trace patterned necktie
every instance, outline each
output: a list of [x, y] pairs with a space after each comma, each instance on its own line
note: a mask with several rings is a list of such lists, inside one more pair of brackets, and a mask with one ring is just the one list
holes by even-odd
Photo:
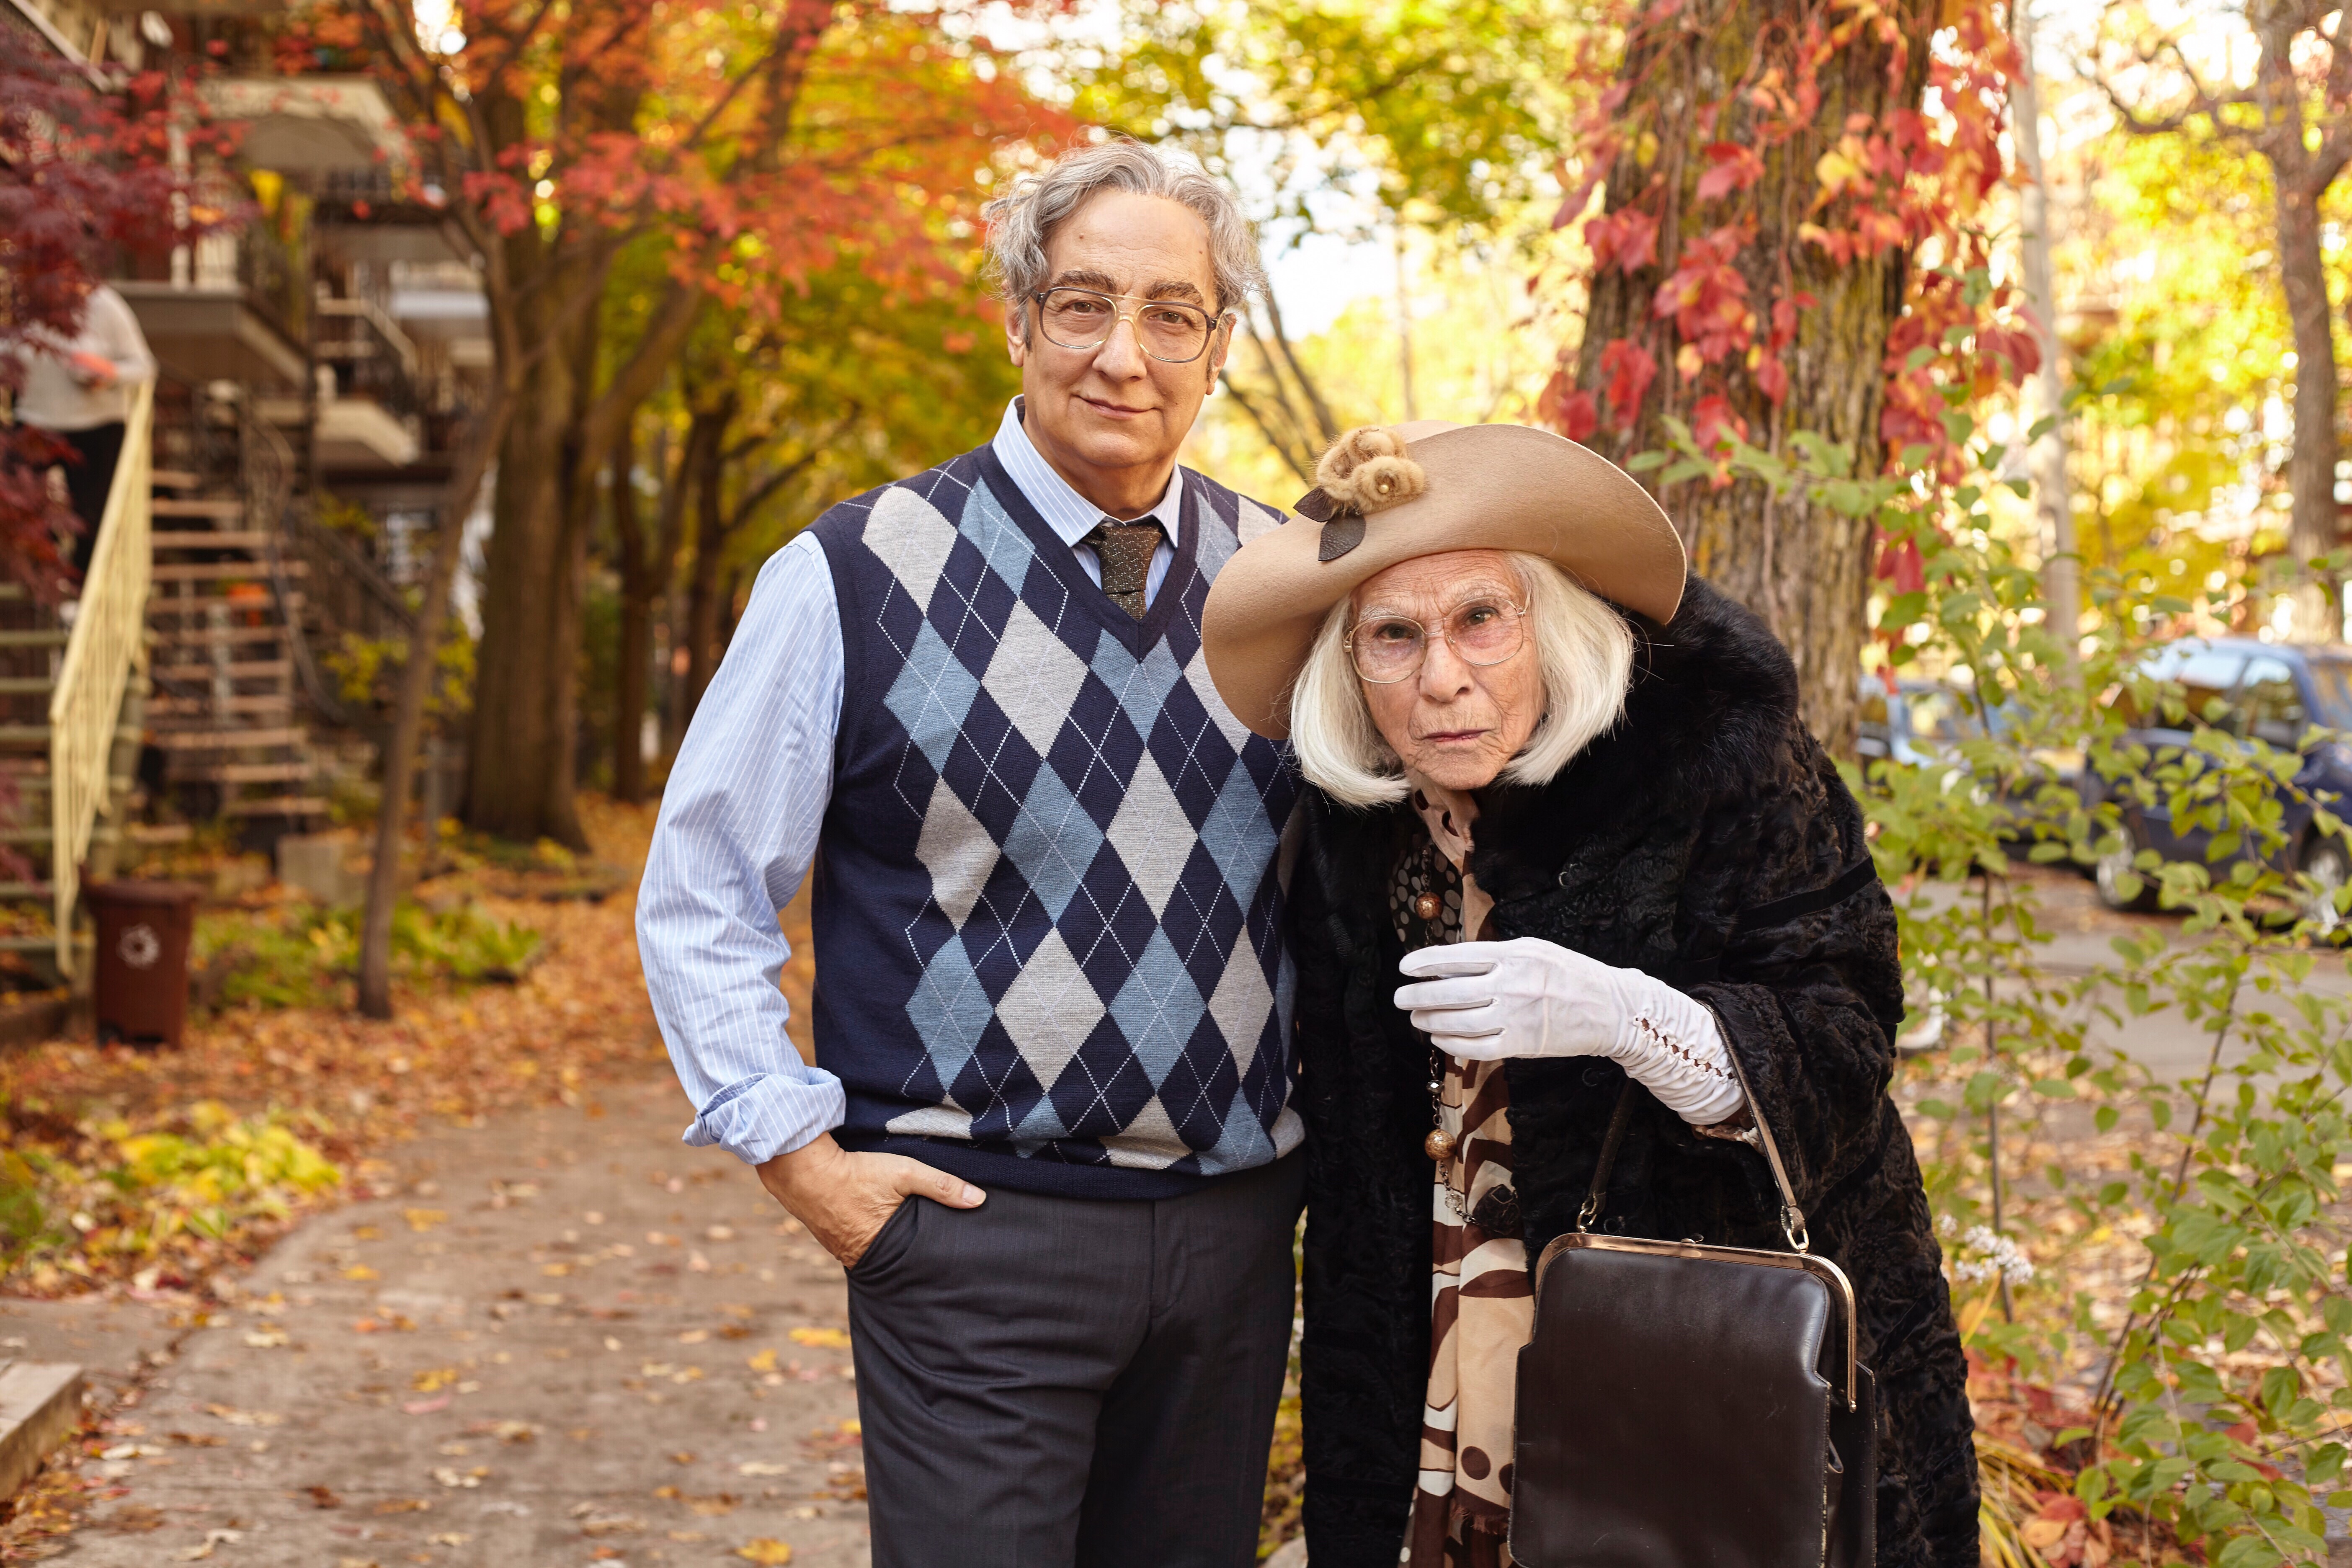
[[1113, 601], [1139, 623], [1146, 615], [1146, 589], [1150, 562], [1165, 533], [1157, 518], [1147, 517], [1125, 525], [1107, 517], [1079, 541], [1094, 548], [1100, 563], [1102, 589]]

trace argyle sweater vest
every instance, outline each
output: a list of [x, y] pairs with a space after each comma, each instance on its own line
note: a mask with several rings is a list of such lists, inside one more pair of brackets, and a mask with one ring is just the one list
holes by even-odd
[[1246, 730], [1218, 700], [1201, 655], [1200, 612], [1217, 568], [1279, 516], [1188, 472], [1174, 563], [1140, 623], [1112, 604], [985, 447], [833, 508], [814, 523], [834, 577], [845, 644], [845, 691], [814, 896], [816, 1059], [845, 1086], [845, 1145], [905, 1152], [986, 1185], [1106, 1199], [1170, 1196], [1286, 1153], [1298, 1142], [1289, 1027], [1293, 974], [1283, 942], [1283, 848], [1300, 784], [1282, 749]]

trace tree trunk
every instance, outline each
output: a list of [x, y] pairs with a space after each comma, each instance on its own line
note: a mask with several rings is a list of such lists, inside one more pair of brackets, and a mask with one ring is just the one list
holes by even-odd
[[[551, 344], [531, 364], [499, 459], [483, 594], [483, 636], [478, 653], [475, 715], [465, 820], [473, 829], [526, 842], [549, 837], [573, 848], [586, 848], [572, 799], [573, 744], [577, 721], [579, 500], [571, 492], [574, 454], [570, 444], [583, 396], [582, 374], [593, 364], [594, 333], [586, 321], [565, 320], [564, 304], [583, 284], [568, 267], [540, 275], [527, 293], [525, 342]], [[517, 266], [516, 277], [531, 279], [533, 273]]]
[[[2293, 447], [2287, 468], [2293, 501], [2289, 548], [2297, 563], [2308, 563], [2337, 548], [2336, 489], [2337, 446], [2336, 426], [2337, 376], [2316, 196], [2277, 168], [2274, 182], [2281, 268], [2296, 353]], [[2304, 579], [2294, 588], [2294, 636], [2298, 642], [2324, 643], [2336, 640], [2339, 618], [2332, 583]]]
[[610, 492], [620, 584], [620, 605], [614, 734], [614, 795], [619, 802], [635, 805], [645, 799], [646, 779], [641, 731], [648, 700], [653, 622], [651, 551], [639, 524], [633, 473], [635, 453], [632, 430], [625, 434], [612, 461]]
[[408, 797], [423, 736], [425, 710], [438, 668], [438, 655], [465, 532], [490, 454], [499, 449], [516, 404], [509, 388], [494, 384], [481, 430], [465, 450], [447, 490], [432, 544], [424, 595], [411, 633], [397, 692], [392, 730], [383, 753], [383, 779], [373, 865], [366, 891], [357, 994], [358, 1008], [364, 1016], [391, 1018], [391, 929], [397, 899], [401, 855], [405, 846]]
[[697, 430], [708, 429], [703, 441], [691, 454], [695, 464], [697, 530], [694, 559], [689, 578], [688, 625], [689, 654], [681, 734], [697, 709], [714, 672], [719, 655], [719, 598], [728, 522], [723, 487], [725, 466], [724, 436], [736, 406], [731, 395], [718, 410], [696, 416]]
[[2065, 346], [2059, 336], [2053, 262], [2053, 223], [2042, 147], [2031, 12], [2027, 0], [2011, 0], [2012, 32], [2024, 68], [2011, 82], [2012, 135], [2025, 183], [2021, 194], [2021, 250], [2026, 292], [2037, 320], [2042, 361], [2032, 383], [2032, 410], [2035, 424], [2049, 420], [2049, 427], [2029, 446], [2029, 458], [2044, 549], [2043, 595], [2047, 622], [2070, 668], [2078, 657], [2081, 611], [2078, 558], [2067, 469], [2068, 450], [2062, 372]]
[[[1622, 339], [1648, 350], [1659, 371], [1628, 431], [1604, 428], [1590, 444], [1621, 464], [1638, 453], [1668, 447], [1664, 416], [1689, 422], [1700, 395], [1719, 391], [1756, 447], [1786, 457], [1790, 435], [1807, 430], [1850, 450], [1860, 475], [1882, 468], [1883, 363], [1889, 330], [1902, 310], [1908, 257], [1897, 247], [1842, 265], [1797, 234], [1812, 214], [1818, 163], [1854, 115], [1880, 126], [1893, 111], [1917, 109], [1926, 79], [1934, 7], [1905, 4], [1885, 8], [1908, 44], [1906, 70], [1889, 85], [1890, 47], [1867, 30], [1820, 63], [1818, 110], [1794, 135], [1773, 145], [1758, 133], [1759, 109], [1734, 86], [1754, 80], [1759, 56], [1805, 37], [1822, 12], [1804, 0], [1700, 0], [1636, 31], [1618, 79], [1629, 91], [1620, 123], [1654, 128], [1628, 141], [1606, 174], [1609, 214], [1642, 201], [1659, 217], [1655, 263], [1632, 271], [1604, 267], [1593, 279], [1577, 371], [1578, 386], [1601, 395], [1612, 379], [1601, 364], [1606, 345]], [[1694, 570], [1758, 613], [1788, 647], [1797, 665], [1801, 709], [1808, 724], [1834, 754], [1853, 752], [1874, 547], [1872, 523], [1744, 479], [1717, 490], [1704, 479], [1667, 487], [1659, 498], [1684, 537]], [[1654, 315], [1652, 304], [1690, 243], [1735, 216], [1734, 207], [1696, 195], [1706, 145], [1727, 142], [1756, 149], [1764, 166], [1743, 207], [1755, 234], [1733, 258], [1759, 321], [1770, 322], [1774, 305], [1809, 293], [1816, 303], [1796, 310], [1794, 338], [1780, 353], [1790, 383], [1777, 407], [1744, 367], [1689, 383], [1677, 372], [1674, 324]]]

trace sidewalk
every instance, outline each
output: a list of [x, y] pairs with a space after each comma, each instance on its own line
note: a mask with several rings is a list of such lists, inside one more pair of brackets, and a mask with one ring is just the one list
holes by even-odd
[[341, 1207], [294, 1230], [245, 1281], [237, 1307], [188, 1334], [147, 1387], [99, 1468], [123, 1491], [96, 1507], [54, 1561], [93, 1568], [149, 1568], [189, 1560], [284, 1568], [387, 1568], [405, 1563], [551, 1568], [595, 1563], [862, 1566], [868, 1554], [841, 1272], [729, 1156], [678, 1144], [688, 1109], [666, 1072], [594, 1089], [579, 1109], [520, 1112], [394, 1150], [399, 1195]]

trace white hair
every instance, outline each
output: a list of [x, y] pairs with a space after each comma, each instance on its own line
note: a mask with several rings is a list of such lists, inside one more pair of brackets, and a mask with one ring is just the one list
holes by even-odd
[[[1502, 779], [1525, 785], [1548, 784], [1594, 739], [1613, 726], [1622, 715], [1635, 649], [1631, 628], [1610, 605], [1541, 556], [1506, 552], [1528, 593], [1528, 639], [1538, 658], [1547, 708], [1528, 743], [1501, 772]], [[1343, 805], [1364, 807], [1400, 802], [1407, 793], [1401, 759], [1380, 734], [1345, 644], [1354, 611], [1352, 596], [1332, 607], [1287, 697], [1291, 742], [1304, 776]]]
[[1024, 177], [1011, 193], [986, 204], [988, 270], [997, 292], [1018, 322], [1022, 342], [1028, 334], [1028, 302], [1048, 281], [1046, 247], [1057, 227], [1100, 191], [1110, 189], [1173, 200], [1201, 216], [1208, 228], [1217, 314], [1240, 307], [1265, 284], [1256, 235], [1230, 187], [1189, 161], [1136, 141], [1122, 138], [1066, 152], [1040, 174]]

